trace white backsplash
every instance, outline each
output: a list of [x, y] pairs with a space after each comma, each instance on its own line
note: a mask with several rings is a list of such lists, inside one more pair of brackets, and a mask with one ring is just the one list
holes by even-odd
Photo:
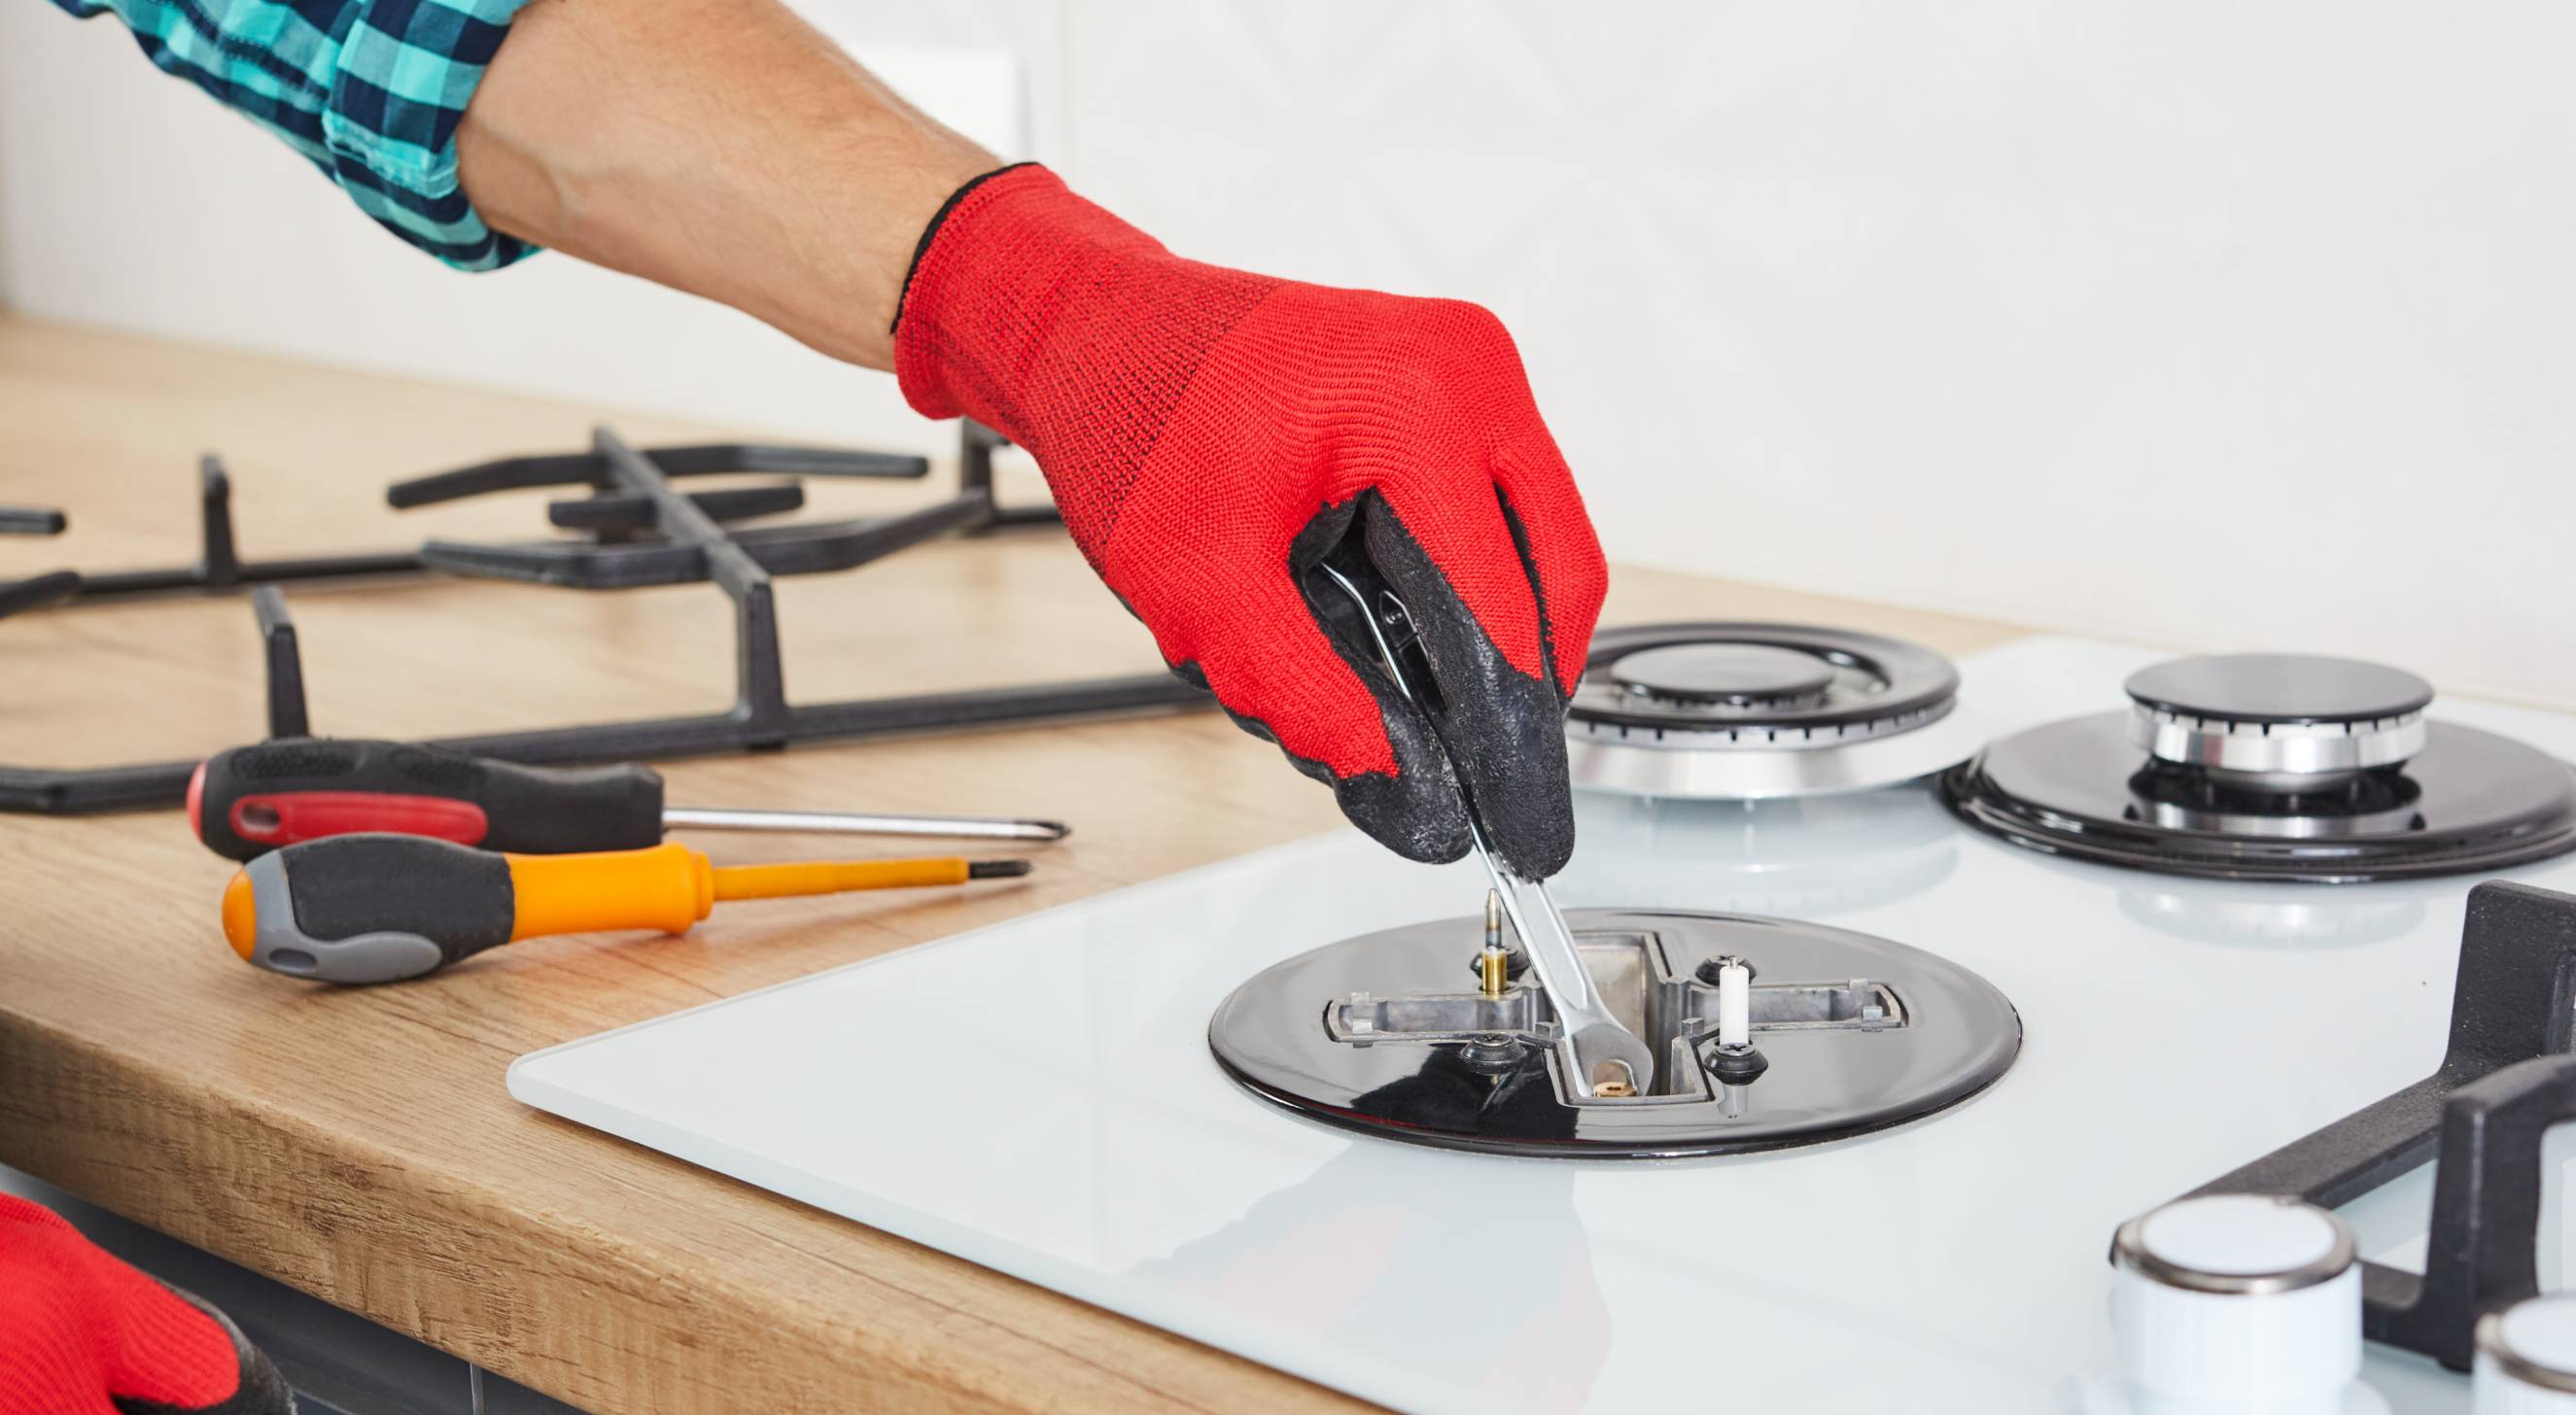
[[[2452, 689], [2576, 704], [2563, 527], [2576, 519], [2574, 399], [2576, 170], [2562, 159], [2576, 98], [2561, 73], [2576, 9], [2529, 0], [2478, 7], [1982, 3], [1921, 12], [1832, 0], [1791, 6], [1198, 0], [802, 0], [833, 33], [878, 53], [948, 51], [915, 72], [1009, 71], [1024, 101], [1026, 148], [1185, 252], [1306, 277], [1477, 298], [1506, 316], [1615, 556], [2192, 646], [2351, 652], [2402, 662]], [[39, 314], [893, 447], [944, 447], [881, 377], [833, 367], [730, 312], [558, 260], [480, 281], [449, 276], [373, 230], [293, 156], [140, 63], [125, 35], [30, 0], [0, 8], [0, 298]]]

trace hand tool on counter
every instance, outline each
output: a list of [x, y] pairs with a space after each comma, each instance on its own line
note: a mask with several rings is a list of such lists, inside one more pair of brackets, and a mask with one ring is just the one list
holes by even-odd
[[665, 806], [663, 778], [647, 766], [628, 764], [569, 769], [532, 767], [412, 744], [355, 739], [311, 738], [272, 741], [220, 752], [199, 764], [186, 794], [190, 825], [203, 843], [225, 857], [245, 861], [282, 846], [357, 832], [393, 832], [504, 851], [543, 854], [635, 849], [658, 843], [666, 829], [758, 830], [1053, 842], [1069, 834], [1069, 826], [1046, 820]]
[[[1491, 892], [1523, 946], [1563, 1030], [1563, 1056], [1568, 1082], [1586, 1096], [1619, 1098], [1647, 1095], [1657, 1070], [1652, 1049], [1608, 1010], [1584, 965], [1573, 935], [1543, 882], [1505, 867], [1493, 853], [1472, 792], [1458, 773], [1472, 847], [1491, 884]], [[1381, 588], [1374, 599], [1341, 570], [1326, 562], [1316, 567], [1355, 603], [1394, 686], [1409, 701], [1419, 701], [1402, 660], [1405, 653], [1423, 654], [1408, 610], [1391, 592]], [[1423, 681], [1430, 682], [1425, 663]]]
[[628, 929], [684, 932], [720, 902], [965, 883], [1027, 874], [1028, 861], [948, 858], [714, 866], [705, 855], [672, 842], [637, 850], [551, 855], [494, 853], [415, 835], [364, 833], [304, 842], [259, 855], [236, 873], [223, 894], [221, 917], [226, 938], [242, 959], [272, 972], [342, 983], [376, 983], [418, 977], [495, 946], [531, 937]]

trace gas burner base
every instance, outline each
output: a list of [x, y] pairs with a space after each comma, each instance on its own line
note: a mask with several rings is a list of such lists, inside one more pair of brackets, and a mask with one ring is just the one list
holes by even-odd
[[1957, 673], [1947, 660], [1929, 650], [1884, 636], [1798, 625], [1721, 621], [1621, 626], [1596, 633], [1583, 680], [1570, 706], [1567, 731], [1570, 778], [1578, 789], [1663, 799], [1756, 800], [1877, 789], [1932, 775], [1965, 759], [1983, 745], [1983, 732], [1956, 704]]
[[[2023, 1031], [2014, 1007], [1993, 985], [1955, 963], [1892, 941], [1823, 926], [1758, 917], [1675, 911], [1578, 910], [1568, 913], [1587, 966], [1611, 1010], [1659, 1052], [1659, 1076], [1646, 1096], [1576, 1100], [1564, 1081], [1553, 1011], [1527, 978], [1488, 995], [1467, 982], [1466, 965], [1483, 941], [1479, 918], [1413, 925], [1335, 943], [1277, 964], [1243, 984], [1218, 1009], [1208, 1029], [1211, 1049], [1226, 1072], [1254, 1095], [1311, 1120], [1413, 1144], [1518, 1156], [1621, 1159], [1709, 1156], [1813, 1144], [1886, 1128], [1944, 1110], [1990, 1086], [2016, 1059]], [[1731, 956], [1752, 966], [1751, 1040], [1759, 1065], [1715, 1046], [1715, 982], [1702, 980], [1702, 966]]]
[[2223, 775], [2150, 762], [2135, 742], [2130, 713], [2111, 712], [2053, 722], [2006, 738], [1940, 777], [1941, 795], [1955, 815], [1982, 831], [2041, 852], [2160, 873], [2207, 878], [2346, 883], [2491, 871], [2576, 851], [2576, 767], [2506, 737], [2450, 723], [2422, 723], [2423, 745], [2404, 765], [2320, 778], [2313, 796], [2239, 789]]

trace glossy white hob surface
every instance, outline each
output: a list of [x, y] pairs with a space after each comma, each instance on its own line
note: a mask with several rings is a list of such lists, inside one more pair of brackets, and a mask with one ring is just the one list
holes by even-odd
[[[1827, 1147], [1696, 1162], [1573, 1164], [1430, 1151], [1336, 1132], [1286, 1116], [1236, 1090], [1207, 1056], [1204, 1024], [1234, 985], [1279, 958], [1349, 935], [1480, 908], [1473, 866], [1411, 866], [1349, 832], [1296, 844], [527, 1056], [511, 1068], [510, 1090], [525, 1102], [951, 1253], [1394, 1407], [1447, 1413], [1711, 1407], [1807, 1411], [2064, 1411], [2072, 1379], [2110, 1366], [2108, 1239], [2117, 1224], [2429, 1072], [2441, 1053], [2467, 878], [2353, 887], [2202, 882], [2053, 860], [1966, 830], [1918, 787], [1819, 801], [1675, 807], [1587, 797], [1577, 860], [1557, 885], [1564, 904], [1680, 907], [1799, 916], [1923, 946], [1974, 967], [2015, 1001], [2028, 1033], [2020, 1063], [1990, 1091], [1932, 1120]], [[2031, 638], [1963, 661], [1963, 701], [1994, 733], [2119, 704], [2122, 677], [2159, 654], [2068, 638]], [[2418, 1253], [2428, 1186], [2415, 1181], [2351, 1206], [2367, 1257]], [[2369, 1375], [2401, 1410], [2466, 1410], [2467, 1382], [2412, 1358], [2373, 1355]], [[2444, 699], [2431, 712], [2576, 757], [2576, 718]], [[2562, 859], [2510, 877], [2576, 891], [2576, 864]]]

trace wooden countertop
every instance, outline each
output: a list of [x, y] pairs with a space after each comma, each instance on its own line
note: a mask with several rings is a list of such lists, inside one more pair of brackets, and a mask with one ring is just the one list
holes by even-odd
[[[0, 815], [0, 1162], [515, 1379], [600, 1413], [751, 1410], [1302, 1411], [1361, 1407], [1325, 1389], [524, 1108], [504, 1093], [504, 1067], [521, 1053], [1269, 845], [1334, 824], [1329, 795], [1213, 713], [848, 744], [668, 765], [674, 802], [1065, 817], [1078, 828], [1025, 882], [968, 891], [784, 902], [727, 910], [686, 936], [532, 940], [421, 984], [354, 990], [302, 984], [245, 968], [221, 942], [214, 907], [232, 866], [199, 848], [174, 810], [78, 819]], [[0, 539], [0, 577], [181, 563], [193, 557], [195, 457], [225, 454], [245, 556], [409, 547], [428, 535], [524, 539], [539, 533], [542, 492], [397, 515], [381, 503], [387, 480], [513, 452], [577, 450], [603, 418], [637, 441], [704, 440], [725, 430], [0, 319], [0, 502], [65, 507], [73, 530], [55, 540]], [[316, 732], [404, 738], [702, 711], [730, 700], [730, 614], [708, 585], [591, 595], [487, 582], [415, 581], [291, 590]], [[921, 547], [855, 572], [781, 582], [790, 694], [803, 701], [1157, 669], [1153, 647], [1060, 537], [1043, 532]], [[47, 766], [182, 758], [257, 738], [265, 719], [247, 597], [219, 595], [60, 608], [0, 622], [0, 762]], [[2000, 624], [1622, 568], [1605, 622], [1691, 616], [1850, 623], [1962, 654], [2011, 636]], [[935, 494], [918, 486], [819, 487], [818, 508], [899, 508]], [[782, 857], [812, 843], [726, 837], [728, 858]]]

